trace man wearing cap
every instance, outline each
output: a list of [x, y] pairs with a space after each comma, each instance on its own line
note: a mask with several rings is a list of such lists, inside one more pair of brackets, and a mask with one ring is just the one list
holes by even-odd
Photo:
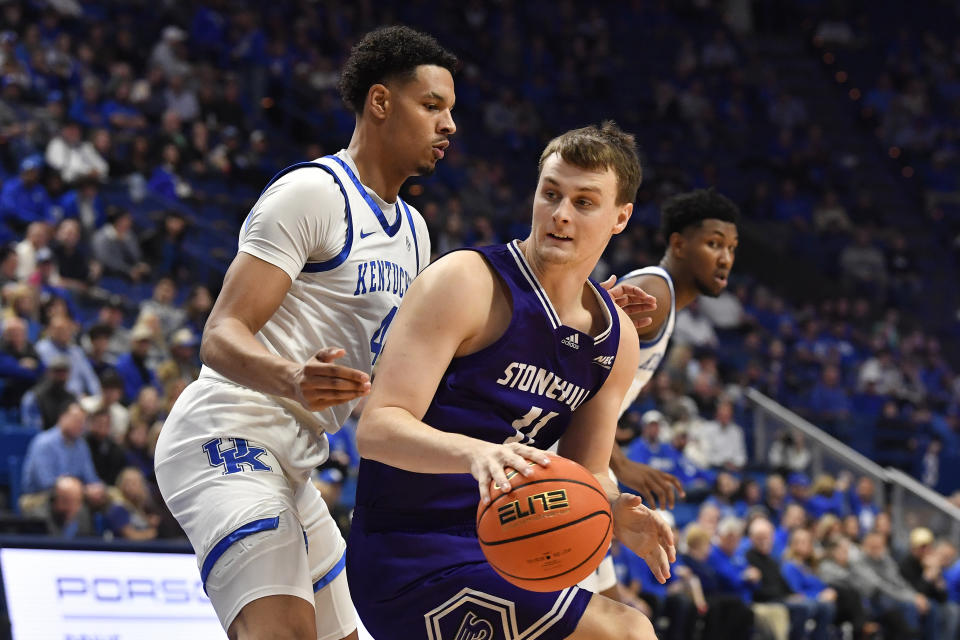
[[40, 179], [44, 163], [43, 158], [37, 153], [23, 159], [19, 165], [19, 175], [6, 181], [0, 193], [0, 218], [15, 232], [22, 233], [31, 222], [52, 222], [51, 209], [52, 202]]
[[171, 357], [157, 366], [157, 376], [164, 385], [172, 380], [180, 379], [188, 384], [198, 378], [200, 371], [198, 355], [199, 339], [189, 328], [182, 328], [173, 333], [169, 341]]
[[151, 348], [154, 335], [150, 328], [146, 324], [138, 323], [131, 332], [131, 342], [130, 351], [119, 357], [116, 364], [116, 369], [118, 374], [124, 382], [125, 397], [127, 402], [134, 402], [142, 387], [149, 385], [154, 386], [158, 391], [162, 391], [162, 387], [153, 368], [149, 366], [147, 358]]
[[937, 616], [939, 624], [938, 638], [956, 639], [960, 622], [960, 603], [948, 602], [947, 586], [944, 577], [940, 554], [934, 551], [934, 536], [931, 530], [925, 527], [916, 527], [909, 534], [909, 552], [899, 563], [900, 573], [910, 586], [929, 600]]
[[46, 332], [46, 337], [39, 341], [36, 346], [37, 352], [45, 365], [49, 366], [54, 357], [59, 356], [65, 357], [69, 362], [70, 374], [66, 384], [66, 389], [78, 397], [97, 395], [101, 393], [100, 382], [81, 347], [74, 340], [76, 326], [72, 319], [65, 316], [55, 316], [50, 320]]
[[76, 396], [66, 389], [66, 384], [70, 371], [69, 359], [62, 355], [57, 355], [51, 358], [41, 381], [24, 394], [20, 402], [21, 422], [26, 426], [38, 429], [48, 429], [53, 426], [68, 405], [77, 401]]

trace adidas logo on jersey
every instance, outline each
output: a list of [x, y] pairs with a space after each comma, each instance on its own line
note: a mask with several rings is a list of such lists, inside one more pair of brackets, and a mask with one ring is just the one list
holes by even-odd
[[611, 369], [615, 358], [615, 356], [598, 356], [593, 359], [593, 362], [606, 369]]
[[573, 349], [579, 349], [578, 334], [573, 334], [561, 340], [561, 343]]

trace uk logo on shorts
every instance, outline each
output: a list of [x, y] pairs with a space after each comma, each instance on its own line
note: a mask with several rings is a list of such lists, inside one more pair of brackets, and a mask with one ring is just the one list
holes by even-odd
[[207, 456], [210, 466], [224, 468], [223, 475], [227, 475], [244, 471], [272, 471], [271, 467], [258, 458], [268, 452], [263, 448], [251, 446], [244, 438], [226, 438], [233, 443], [233, 447], [221, 450], [222, 438], [215, 438], [203, 444], [202, 448]]

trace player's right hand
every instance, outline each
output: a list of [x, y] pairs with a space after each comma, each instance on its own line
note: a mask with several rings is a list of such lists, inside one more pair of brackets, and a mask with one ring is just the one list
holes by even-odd
[[497, 487], [505, 492], [510, 491], [510, 484], [507, 478], [506, 468], [514, 469], [526, 476], [531, 475], [530, 461], [547, 467], [550, 462], [549, 457], [542, 450], [516, 442], [500, 445], [478, 441], [478, 446], [469, 453], [470, 472], [478, 482], [482, 505], [490, 502], [490, 483], [495, 483]]
[[298, 369], [294, 376], [295, 391], [294, 398], [310, 411], [317, 411], [352, 400], [370, 393], [371, 386], [369, 375], [361, 371], [332, 363], [345, 355], [344, 349], [337, 347], [327, 347], [318, 352]]

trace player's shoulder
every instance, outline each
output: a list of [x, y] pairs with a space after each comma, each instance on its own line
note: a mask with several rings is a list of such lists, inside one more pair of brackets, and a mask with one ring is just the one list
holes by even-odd
[[317, 195], [335, 192], [338, 197], [342, 197], [339, 186], [331, 169], [321, 162], [322, 157], [314, 160], [295, 164], [280, 171], [272, 180], [265, 192], [278, 192], [297, 193], [305, 195]]
[[489, 282], [493, 282], [495, 278], [493, 268], [480, 252], [466, 249], [450, 252], [439, 258], [423, 271], [420, 277], [438, 281], [445, 281], [453, 285], [457, 284], [477, 286]]

